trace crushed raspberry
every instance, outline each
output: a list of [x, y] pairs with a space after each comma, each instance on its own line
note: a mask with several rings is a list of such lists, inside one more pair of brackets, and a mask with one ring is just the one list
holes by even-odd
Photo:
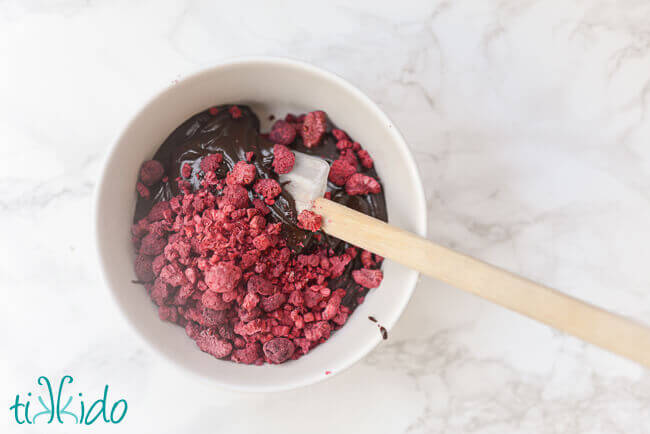
[[143, 282], [147, 282], [151, 281], [155, 279], [155, 275], [152, 269], [152, 262], [151, 257], [143, 254], [140, 254], [135, 261], [135, 272], [137, 277], [139, 281]]
[[355, 173], [347, 180], [345, 184], [345, 189], [348, 195], [361, 195], [370, 193], [375, 194], [379, 193], [381, 190], [381, 186], [378, 181], [371, 177], [360, 173]]
[[293, 168], [295, 164], [295, 155], [290, 149], [285, 146], [281, 144], [276, 144], [273, 148], [273, 153], [274, 157], [272, 165], [275, 172], [279, 174], [285, 174], [290, 172]]
[[140, 169], [140, 179], [142, 183], [146, 186], [150, 186], [158, 182], [163, 178], [164, 174], [164, 169], [163, 164], [156, 160], [150, 160], [143, 163]]
[[326, 113], [322, 111], [315, 111], [309, 113], [305, 116], [303, 125], [301, 131], [304, 145], [309, 149], [318, 145], [326, 131], [327, 125]]
[[383, 272], [378, 269], [371, 269], [364, 268], [352, 271], [353, 280], [360, 285], [366, 288], [377, 288], [380, 284], [383, 278]]
[[312, 211], [308, 210], [302, 210], [298, 216], [298, 225], [300, 228], [314, 232], [318, 231], [321, 227], [322, 219], [321, 215], [317, 214]]
[[348, 139], [348, 137], [346, 133], [342, 130], [334, 128], [331, 132], [332, 134], [338, 141]]
[[224, 192], [223, 196], [225, 203], [230, 205], [237, 209], [245, 208], [248, 206], [249, 202], [248, 190], [244, 187], [240, 185], [229, 185], [224, 188]]
[[334, 161], [331, 166], [328, 176], [328, 180], [337, 186], [341, 186], [345, 185], [348, 180], [351, 176], [357, 172], [356, 168], [345, 159], [340, 158]]
[[137, 192], [140, 196], [141, 197], [145, 199], [149, 199], [151, 195], [149, 190], [142, 182], [138, 182], [136, 185], [136, 190]]
[[241, 110], [238, 106], [234, 105], [229, 108], [229, 112], [232, 118], [234, 119], [238, 119], [242, 117], [243, 115]]
[[296, 131], [294, 127], [288, 122], [284, 120], [278, 120], [274, 124], [270, 133], [269, 134], [269, 138], [273, 143], [281, 145], [287, 145], [291, 144], [294, 140], [296, 136]]
[[247, 163], [243, 161], [238, 161], [232, 169], [227, 175], [226, 180], [227, 185], [247, 185], [251, 183], [255, 178], [256, 174], [256, 169], [254, 165]]
[[[180, 325], [201, 350], [215, 357], [246, 364], [282, 363], [299, 358], [326, 340], [346, 323], [356, 304], [362, 302], [369, 289], [378, 287], [383, 277], [380, 267], [383, 258], [366, 251], [347, 245], [342, 249], [330, 247], [328, 239], [323, 233], [309, 234], [309, 246], [299, 242], [296, 252], [289, 248], [285, 224], [279, 221], [276, 212], [288, 203], [280, 197], [282, 186], [273, 178], [256, 179], [258, 167], [271, 168], [278, 174], [290, 173], [295, 163], [294, 144], [297, 131], [306, 147], [315, 147], [325, 139], [338, 145], [339, 158], [332, 164], [328, 179], [351, 195], [382, 192], [378, 180], [357, 171], [372, 168], [372, 157], [342, 130], [334, 129], [329, 132], [325, 112], [315, 111], [303, 116], [289, 115], [282, 121], [276, 122], [268, 138], [274, 144], [272, 157], [256, 150], [239, 154], [244, 161], [235, 161], [232, 169], [224, 173], [223, 154], [218, 152], [184, 164], [170, 178], [176, 177], [180, 194], [167, 200], [157, 202], [131, 226], [131, 232], [136, 254], [134, 263], [135, 275], [144, 286], [156, 307], [160, 319]], [[150, 160], [142, 165], [136, 191], [150, 200], [153, 192], [148, 187], [166, 178], [161, 162]], [[320, 231], [323, 217], [310, 211], [303, 211], [296, 218], [297, 226], [306, 231]], [[227, 109], [234, 120], [244, 116], [240, 107], [232, 106]], [[192, 185], [188, 180], [197, 174], [201, 186]], [[330, 198], [341, 189], [332, 188], [324, 196]], [[214, 117], [219, 109], [214, 107], [208, 111]], [[202, 172], [194, 174], [197, 162]]]
[[238, 284], [242, 276], [242, 270], [237, 266], [227, 262], [219, 262], [218, 264], [208, 269], [205, 273], [205, 281], [208, 287], [213, 291], [221, 293], [232, 291]]
[[272, 363], [279, 364], [291, 358], [295, 350], [295, 344], [289, 339], [281, 337], [277, 337], [270, 340], [263, 345], [263, 352], [267, 359]]
[[254, 186], [255, 192], [267, 199], [273, 199], [281, 193], [282, 189], [280, 185], [275, 179], [261, 179], [256, 182]]
[[357, 156], [361, 164], [364, 168], [372, 168], [374, 163], [372, 158], [366, 150], [360, 149], [362, 150], [357, 151]]
[[219, 167], [223, 159], [223, 155], [219, 153], [214, 153], [216, 154], [211, 154], [206, 156], [201, 159], [200, 166], [201, 170], [205, 173], [212, 172], [216, 171]]
[[217, 115], [219, 113], [219, 109], [216, 107], [212, 107], [209, 109], [209, 113], [213, 116]]
[[209, 328], [201, 331], [195, 339], [198, 346], [201, 350], [210, 354], [217, 358], [223, 358], [231, 354], [233, 347], [229, 341], [222, 339], [219, 335], [215, 334], [214, 330]]
[[181, 171], [181, 176], [184, 178], [190, 178], [192, 173], [192, 168], [190, 164], [186, 163], [184, 164], [183, 165]]

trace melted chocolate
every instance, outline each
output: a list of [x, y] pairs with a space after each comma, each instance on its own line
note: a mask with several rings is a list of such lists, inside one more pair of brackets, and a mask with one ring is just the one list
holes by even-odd
[[[219, 152], [223, 155], [223, 161], [216, 174], [221, 179], [239, 161], [246, 161], [247, 152], [253, 152], [253, 158], [250, 162], [255, 165], [258, 178], [278, 178], [272, 167], [273, 155], [272, 151], [273, 143], [260, 133], [259, 119], [248, 106], [239, 106], [243, 115], [234, 120], [228, 111], [229, 105], [218, 106], [218, 112], [213, 116], [208, 109], [193, 116], [176, 128], [163, 143], [153, 157], [163, 164], [168, 181], [158, 183], [150, 187], [151, 199], [139, 198], [135, 209], [134, 222], [144, 218], [155, 203], [169, 200], [180, 193], [176, 179], [181, 176], [181, 169], [186, 162], [193, 168], [189, 180], [195, 189], [199, 189], [203, 173], [199, 167], [202, 157]], [[319, 243], [312, 232], [301, 230], [297, 225], [297, 213], [293, 199], [289, 193], [283, 191], [271, 207], [270, 220], [283, 223], [283, 235], [287, 241], [287, 245], [297, 253], [311, 251]], [[332, 200], [387, 222], [387, 213], [384, 193], [350, 196], [340, 187], [328, 182]], [[365, 295], [367, 290], [356, 284], [351, 277], [351, 270], [361, 268], [360, 258], [358, 254], [348, 265], [342, 276], [329, 282], [330, 288], [347, 288], [347, 294], [342, 303], [353, 308], [357, 305], [357, 297]], [[319, 145], [313, 148], [305, 147], [299, 134], [293, 144], [289, 146], [293, 150], [321, 157], [330, 164], [339, 157], [335, 138], [331, 133], [333, 125], [329, 123], [327, 132]], [[324, 239], [338, 256], [352, 245], [323, 233]], [[360, 172], [379, 179], [374, 168], [367, 169], [361, 168]], [[249, 192], [251, 199], [255, 193]]]

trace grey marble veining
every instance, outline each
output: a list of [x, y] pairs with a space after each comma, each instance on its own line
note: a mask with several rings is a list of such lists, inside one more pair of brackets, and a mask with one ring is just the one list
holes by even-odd
[[[91, 198], [101, 158], [120, 128], [151, 94], [187, 74], [231, 56], [265, 54], [303, 59], [344, 76], [374, 99], [398, 125], [415, 153], [426, 191], [431, 239], [645, 323], [650, 316], [650, 121], [650, 3], [643, 1], [567, 1], [299, 2], [126, 1], [62, 0], [0, 0], [0, 295], [0, 343], [0, 398], [8, 406], [15, 393], [27, 391], [37, 376], [69, 373], [91, 390], [107, 384], [130, 401], [130, 413], [121, 428], [131, 431], [181, 432], [547, 433], [642, 433], [650, 431], [650, 377], [646, 369], [430, 279], [422, 278], [410, 305], [386, 341], [360, 363], [328, 381], [304, 389], [268, 395], [234, 394], [187, 377], [152, 354], [119, 316], [99, 278], [91, 235]], [[10, 422], [7, 410], [0, 420], [1, 432], [29, 431]], [[70, 432], [70, 426], [49, 426], [41, 432]], [[97, 425], [92, 429], [107, 432], [117, 427]]]

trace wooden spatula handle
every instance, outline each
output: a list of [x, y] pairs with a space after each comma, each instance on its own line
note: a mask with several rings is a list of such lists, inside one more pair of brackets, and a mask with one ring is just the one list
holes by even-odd
[[468, 256], [433, 243], [425, 239], [326, 199], [316, 199], [313, 210], [323, 216], [323, 230], [329, 234], [461, 289], [472, 293], [514, 311], [544, 323], [644, 365], [650, 367], [650, 329], [640, 324], [569, 296]]

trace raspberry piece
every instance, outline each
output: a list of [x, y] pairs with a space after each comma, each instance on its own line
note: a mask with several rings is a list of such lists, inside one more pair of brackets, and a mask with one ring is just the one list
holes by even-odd
[[158, 255], [163, 252], [164, 249], [167, 244], [167, 240], [154, 233], [148, 233], [142, 240], [140, 248], [140, 253], [154, 256]]
[[287, 145], [291, 144], [294, 140], [296, 136], [296, 131], [294, 127], [288, 122], [283, 120], [278, 120], [274, 124], [270, 133], [269, 134], [269, 139], [274, 143], [282, 145]]
[[199, 165], [201, 170], [205, 173], [212, 172], [216, 171], [219, 167], [223, 159], [223, 155], [220, 153], [211, 154], [206, 156], [202, 158]]
[[224, 311], [230, 307], [230, 303], [223, 300], [221, 294], [209, 290], [205, 291], [201, 297], [201, 304], [207, 309], [213, 311]]
[[256, 209], [260, 211], [262, 215], [267, 215], [271, 212], [267, 205], [261, 200], [259, 198], [255, 198], [254, 200], [253, 198], [253, 204]]
[[145, 199], [149, 199], [150, 197], [150, 192], [148, 188], [141, 182], [136, 183], [136, 190], [137, 192], [140, 196], [141, 197]]
[[362, 166], [366, 168], [372, 168], [374, 163], [372, 158], [367, 151], [362, 149], [357, 152], [357, 157], [358, 157], [360, 161]]
[[215, 116], [219, 113], [219, 108], [215, 107], [211, 107], [209, 110], [210, 115]]
[[240, 349], [235, 349], [232, 353], [231, 360], [238, 363], [251, 364], [255, 362], [260, 356], [260, 344], [257, 342], [248, 342], [244, 348]]
[[192, 168], [190, 164], [186, 163], [184, 163], [181, 169], [181, 176], [184, 178], [190, 178], [192, 173]]
[[152, 261], [151, 257], [141, 254], [136, 257], [135, 262], [135, 274], [139, 281], [143, 282], [147, 282], [151, 281], [155, 279], [155, 275], [152, 270]]
[[340, 139], [336, 144], [336, 148], [340, 151], [346, 150], [347, 149], [351, 149], [353, 145], [352, 141], [351, 141], [347, 139]]
[[234, 290], [242, 277], [242, 272], [240, 268], [232, 263], [224, 262], [220, 262], [205, 272], [205, 282], [212, 291], [222, 293]]
[[304, 329], [305, 337], [308, 341], [314, 342], [319, 341], [322, 339], [328, 339], [330, 335], [331, 331], [331, 327], [328, 321], [318, 321], [316, 322], [307, 324]]
[[327, 123], [325, 111], [316, 111], [308, 113], [305, 117], [301, 132], [304, 145], [309, 149], [318, 145], [326, 131]]
[[255, 153], [251, 151], [249, 151], [245, 153], [245, 157], [248, 162], [254, 161], [253, 160], [255, 156]]
[[226, 181], [227, 185], [247, 185], [251, 183], [255, 178], [256, 174], [256, 169], [253, 164], [249, 164], [243, 161], [238, 161], [234, 166], [232, 170], [227, 174]]
[[247, 290], [250, 292], [256, 292], [264, 296], [269, 296], [274, 294], [277, 290], [276, 286], [269, 281], [258, 275], [252, 275], [249, 279], [247, 283]]
[[233, 206], [236, 209], [240, 209], [248, 207], [249, 201], [248, 190], [240, 185], [229, 185], [224, 188], [224, 194], [223, 196], [226, 203]]
[[282, 189], [280, 185], [275, 179], [261, 179], [256, 182], [254, 186], [255, 192], [262, 196], [266, 199], [273, 199], [281, 193]]
[[346, 133], [342, 130], [338, 129], [332, 129], [331, 133], [338, 141], [348, 139], [348, 137]]
[[154, 222], [165, 219], [165, 215], [166, 211], [171, 210], [171, 207], [169, 201], [165, 201], [163, 202], [159, 202], [153, 205], [147, 216], [147, 220], [150, 222]]
[[297, 218], [298, 220], [298, 226], [303, 229], [314, 232], [318, 231], [321, 227], [322, 219], [321, 215], [317, 214], [312, 211], [308, 210], [304, 210], [300, 212]]
[[376, 266], [372, 253], [366, 250], [363, 250], [361, 254], [361, 261], [363, 265], [364, 268], [372, 268]]
[[375, 194], [379, 193], [381, 190], [381, 186], [378, 181], [371, 177], [360, 173], [356, 173], [350, 177], [345, 184], [345, 188], [346, 192], [350, 195], [360, 195], [372, 193]]
[[291, 358], [295, 350], [295, 345], [290, 339], [282, 337], [277, 337], [270, 340], [263, 345], [263, 351], [268, 360], [277, 364], [282, 363]]
[[232, 344], [226, 340], [220, 338], [213, 329], [205, 329], [198, 333], [195, 340], [198, 346], [201, 350], [210, 354], [219, 359], [230, 355], [233, 349]]
[[164, 166], [159, 161], [155, 160], [148, 160], [143, 163], [140, 169], [140, 179], [143, 184], [147, 186], [150, 186], [158, 182], [163, 178], [164, 174]]
[[349, 178], [356, 173], [356, 169], [347, 159], [339, 158], [333, 162], [330, 168], [328, 176], [328, 180], [337, 186], [341, 186], [345, 185]]
[[293, 168], [295, 164], [295, 155], [290, 149], [285, 146], [281, 144], [276, 144], [273, 148], [274, 159], [272, 165], [275, 172], [279, 174], [285, 174], [290, 172]]
[[169, 264], [164, 266], [160, 273], [159, 279], [164, 282], [174, 287], [182, 286], [187, 283], [187, 281], [183, 272], [176, 264]]
[[354, 281], [358, 284], [366, 288], [372, 289], [378, 287], [383, 279], [383, 275], [382, 271], [377, 269], [373, 270], [373, 269], [362, 268], [357, 270], [352, 271], [352, 276]]
[[271, 312], [279, 308], [287, 301], [287, 297], [283, 292], [278, 292], [268, 297], [263, 297], [260, 301], [260, 306], [264, 312]]
[[241, 304], [241, 306], [245, 309], [250, 312], [251, 311], [256, 307], [260, 300], [259, 296], [252, 292], [248, 292], [244, 298]]
[[229, 108], [229, 112], [232, 118], [234, 119], [238, 119], [242, 117], [243, 115], [241, 110], [238, 106], [234, 105]]

